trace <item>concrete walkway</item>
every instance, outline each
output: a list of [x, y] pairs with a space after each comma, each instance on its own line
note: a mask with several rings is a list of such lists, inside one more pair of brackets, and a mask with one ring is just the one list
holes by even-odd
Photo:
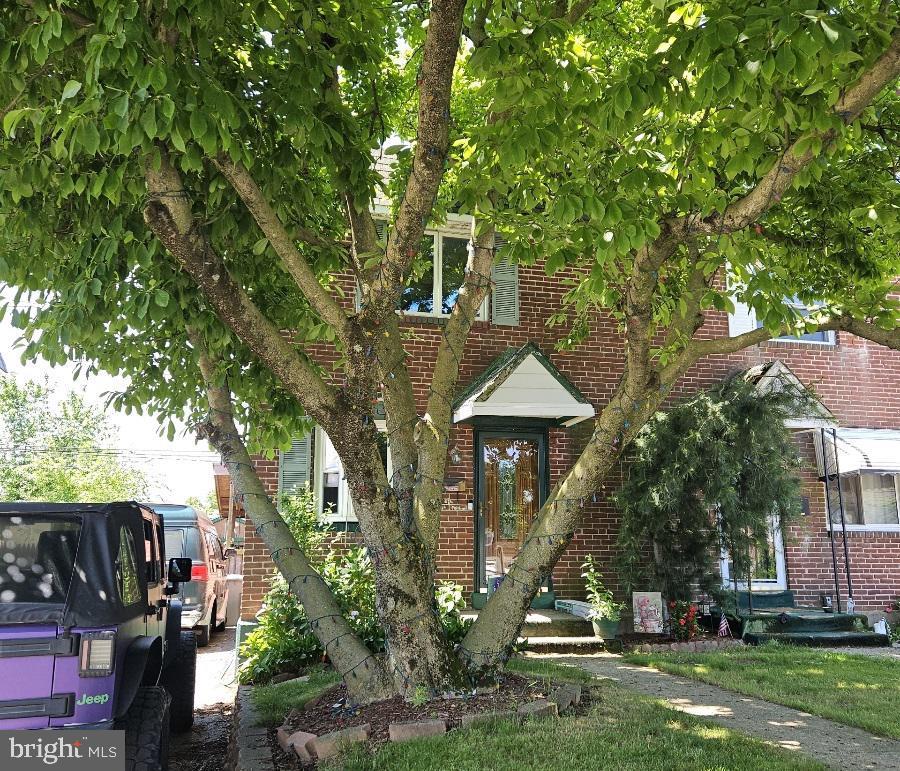
[[860, 729], [847, 726], [794, 709], [732, 692], [716, 686], [663, 673], [651, 668], [629, 664], [619, 656], [610, 653], [552, 657], [555, 662], [576, 665], [593, 674], [614, 680], [625, 687], [666, 701], [674, 708], [712, 721], [741, 733], [753, 736], [779, 746], [803, 753], [835, 769], [859, 769], [900, 770], [900, 741], [878, 737]]

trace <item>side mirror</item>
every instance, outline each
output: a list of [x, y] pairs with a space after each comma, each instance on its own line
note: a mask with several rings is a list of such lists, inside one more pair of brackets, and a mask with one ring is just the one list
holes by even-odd
[[176, 583], [191, 582], [192, 560], [189, 558], [172, 558], [169, 560], [168, 573], [169, 582]]

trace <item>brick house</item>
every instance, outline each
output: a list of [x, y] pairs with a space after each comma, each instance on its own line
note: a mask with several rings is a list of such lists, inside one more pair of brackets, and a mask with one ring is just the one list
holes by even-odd
[[[622, 368], [621, 340], [611, 318], [594, 317], [588, 339], [574, 351], [556, 352], [555, 343], [566, 332], [545, 322], [561, 306], [565, 273], [548, 279], [541, 264], [533, 266], [498, 265], [494, 271], [494, 288], [472, 330], [466, 347], [455, 406], [438, 557], [438, 577], [462, 583], [476, 608], [486, 600], [492, 579], [507, 570], [542, 499], [577, 455], [591, 429], [591, 417], [602, 408], [613, 391]], [[791, 590], [800, 605], [820, 605], [821, 594], [847, 596], [847, 555], [857, 610], [877, 611], [900, 593], [900, 353], [849, 334], [830, 332], [770, 341], [735, 354], [703, 358], [680, 381], [670, 397], [675, 401], [747, 369], [763, 388], [777, 378], [810, 388], [822, 404], [812, 415], [791, 425], [804, 463], [802, 517], [783, 531], [775, 526], [766, 570], [754, 579], [753, 593]], [[446, 226], [430, 233], [435, 269], [405, 291], [403, 308], [410, 367], [421, 411], [425, 404], [430, 373], [441, 337], [442, 311], [452, 306], [465, 261], [470, 221], [451, 215]], [[271, 495], [309, 483], [325, 519], [351, 537], [357, 527], [338, 459], [326, 435], [319, 429], [293, 442], [291, 450], [274, 459], [257, 458], [257, 468]], [[546, 608], [556, 598], [582, 598], [581, 563], [589, 553], [602, 565], [612, 563], [619, 516], [605, 496], [619, 485], [613, 477], [595, 501], [586, 502], [583, 524], [535, 603]], [[274, 569], [265, 547], [247, 522], [241, 619], [252, 623]], [[738, 307], [734, 315], [710, 311], [701, 334], [720, 337], [757, 326], [749, 308]], [[333, 359], [333, 352], [322, 346], [312, 353], [323, 362]], [[618, 578], [611, 572], [603, 578], [616, 590]], [[353, 298], [352, 278], [346, 278], [345, 296]], [[723, 580], [728, 578], [728, 560], [722, 559]]]

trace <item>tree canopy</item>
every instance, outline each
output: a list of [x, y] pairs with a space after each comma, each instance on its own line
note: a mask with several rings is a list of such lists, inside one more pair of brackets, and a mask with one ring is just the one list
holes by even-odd
[[116, 434], [104, 413], [88, 404], [78, 394], [70, 393], [58, 401], [48, 386], [32, 381], [19, 384], [9, 376], [0, 380], [0, 492], [6, 500], [73, 502], [132, 500], [143, 497], [146, 492], [146, 479], [140, 471], [124, 463], [108, 445]]
[[[281, 446], [313, 420], [326, 429], [342, 459], [365, 541], [376, 557], [379, 611], [390, 643], [386, 669], [355, 643], [318, 581], [291, 583], [311, 569], [282, 526], [260, 531], [294, 591], [329, 614], [320, 636], [347, 644], [328, 648], [347, 678], [370, 668], [390, 687], [458, 685], [461, 671], [495, 667], [508, 655], [531, 597], [564, 550], [581, 518], [582, 504], [682, 374], [703, 355], [736, 351], [789, 329], [842, 329], [900, 348], [893, 280], [900, 272], [896, 247], [900, 38], [896, 8], [884, 0], [737, 0], [721, 1], [460, 0], [408, 3], [173, 0], [17, 0], [1, 8], [0, 279], [20, 289], [14, 320], [30, 341], [25, 357], [85, 360], [85, 367], [133, 376], [116, 405], [186, 418], [222, 449], [254, 522], [276, 522], [277, 514], [254, 474], [234, 419], [250, 429], [250, 448]], [[598, 318], [624, 341], [623, 373], [586, 449], [552, 492], [515, 564], [521, 579], [501, 585], [453, 657], [433, 613], [433, 569], [453, 394], [471, 323], [489, 289], [490, 266], [501, 258], [542, 265], [570, 289], [554, 317], [563, 345], [578, 346]], [[421, 260], [422, 234], [451, 211], [473, 217], [472, 249], [456, 304], [442, 332], [426, 405], [415, 401], [396, 304]], [[704, 322], [709, 311], [730, 309], [736, 299], [753, 307], [763, 326], [734, 338], [716, 337]], [[373, 152], [398, 157], [386, 189], [392, 201], [387, 238], [379, 238], [371, 205], [382, 182], [373, 168]], [[396, 474], [386, 477], [370, 412], [383, 399]], [[815, 309], [805, 316], [784, 299], [797, 297]], [[358, 310], [341, 279], [359, 286]]]

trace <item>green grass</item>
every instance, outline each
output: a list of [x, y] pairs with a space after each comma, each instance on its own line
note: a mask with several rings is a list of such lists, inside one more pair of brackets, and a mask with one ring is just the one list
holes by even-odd
[[631, 654], [626, 657], [630, 662], [649, 665], [670, 673], [693, 678], [797, 709], [888, 737], [900, 738], [900, 678], [896, 661], [885, 658], [830, 652], [796, 646], [769, 644], [757, 647], [732, 648], [720, 652]]
[[555, 682], [563, 681], [588, 684], [597, 682], [597, 678], [579, 667], [572, 665], [557, 664], [547, 660], [528, 657], [524, 658], [518, 657], [510, 660], [507, 665], [507, 670], [520, 675], [545, 680], [551, 680]]
[[509, 667], [522, 675], [595, 683], [595, 694], [590, 712], [585, 716], [530, 720], [520, 726], [508, 720], [452, 732], [446, 736], [384, 746], [374, 755], [362, 750], [350, 752], [321, 768], [360, 771], [517, 771], [532, 768], [546, 770], [603, 769], [632, 771], [668, 771], [673, 768], [695, 771], [819, 770], [825, 768], [815, 761], [668, 708], [662, 702], [621, 689], [607, 681], [598, 681], [583, 671], [539, 661], [517, 660]]
[[251, 698], [260, 715], [259, 725], [278, 726], [292, 709], [299, 708], [338, 682], [340, 678], [334, 670], [314, 669], [309, 672], [309, 679], [305, 682], [289, 681], [285, 683], [256, 686], [251, 690]]

